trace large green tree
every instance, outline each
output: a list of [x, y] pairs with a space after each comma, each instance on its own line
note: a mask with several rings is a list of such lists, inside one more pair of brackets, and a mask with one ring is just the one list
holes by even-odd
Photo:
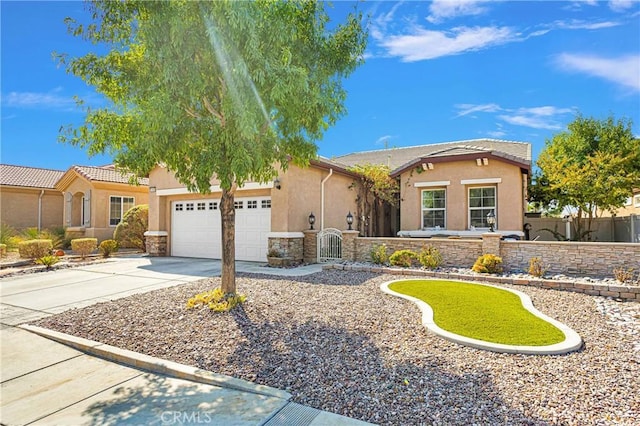
[[222, 221], [222, 291], [235, 293], [234, 191], [249, 180], [268, 182], [276, 176], [276, 167], [286, 168], [290, 161], [304, 166], [317, 154], [316, 140], [345, 113], [344, 102], [346, 95], [341, 83], [362, 61], [367, 36], [359, 13], [350, 13], [342, 24], [329, 26], [329, 20], [322, 3], [313, 1], [123, 1], [98, 0], [88, 4], [94, 21], [85, 26], [68, 18], [69, 31], [94, 43], [105, 45], [107, 54], [90, 54], [74, 58], [58, 55], [67, 70], [96, 88], [110, 103], [104, 108], [87, 110], [85, 122], [81, 126], [63, 129], [61, 140], [89, 149], [90, 153], [111, 152], [117, 165], [140, 176], [148, 173], [156, 164], [163, 163], [192, 191], [208, 194], [212, 175], [218, 178], [222, 192], [220, 209]]
[[590, 239], [593, 219], [598, 211], [613, 210], [624, 205], [625, 200], [631, 196], [633, 188], [640, 187], [640, 140], [634, 137], [631, 120], [621, 119], [617, 120], [612, 116], [602, 120], [580, 116], [568, 125], [568, 129], [553, 136], [546, 144], [537, 161], [539, 169], [530, 193], [532, 201], [559, 209], [567, 207], [575, 209], [575, 226], [577, 239]]

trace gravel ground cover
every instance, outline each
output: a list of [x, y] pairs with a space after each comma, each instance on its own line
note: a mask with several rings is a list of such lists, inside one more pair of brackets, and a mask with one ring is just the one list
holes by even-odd
[[527, 293], [539, 310], [573, 328], [586, 341], [583, 350], [562, 356], [533, 356], [498, 354], [457, 345], [433, 335], [420, 324], [421, 313], [414, 303], [382, 293], [378, 287], [385, 281], [410, 277], [328, 270], [310, 276], [293, 278], [241, 274], [237, 280], [238, 290], [249, 297], [242, 309], [220, 315], [206, 310], [185, 310], [186, 300], [194, 294], [220, 285], [218, 277], [73, 310], [39, 321], [38, 325], [116, 346], [290, 391], [295, 402], [370, 422], [393, 425], [444, 424], [578, 425], [605, 424], [635, 425], [640, 417], [640, 304], [547, 289], [504, 285]]

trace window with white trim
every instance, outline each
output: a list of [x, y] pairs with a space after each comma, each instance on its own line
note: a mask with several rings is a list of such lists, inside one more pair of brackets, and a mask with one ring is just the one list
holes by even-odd
[[218, 208], [218, 202], [209, 202], [209, 210], [217, 210]]
[[266, 209], [271, 208], [271, 200], [261, 200], [261, 208]]
[[470, 227], [481, 228], [489, 228], [487, 221], [487, 215], [493, 211], [496, 215], [496, 189], [495, 185], [490, 187], [479, 187], [469, 188], [469, 204], [469, 223]]
[[205, 204], [204, 202], [201, 202], [197, 203], [197, 210], [202, 211], [200, 210], [205, 210]]
[[438, 228], [446, 229], [446, 189], [434, 189], [432, 190], [422, 190], [422, 228]]
[[115, 196], [110, 196], [109, 209], [110, 214], [109, 219], [109, 225], [114, 226], [118, 225], [122, 219], [125, 213], [131, 208], [135, 206], [135, 201], [133, 197]]
[[247, 209], [257, 209], [257, 200], [248, 200], [247, 203]]

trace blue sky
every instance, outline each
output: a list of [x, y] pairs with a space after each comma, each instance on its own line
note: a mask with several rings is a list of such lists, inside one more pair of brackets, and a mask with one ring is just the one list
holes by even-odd
[[[365, 63], [346, 81], [348, 114], [319, 141], [319, 154], [330, 157], [352, 152], [486, 137], [531, 142], [535, 158], [548, 138], [565, 128], [578, 111], [584, 115], [605, 118], [610, 114], [634, 120], [634, 134], [640, 135], [640, 1], [461, 1], [451, 0], [430, 2], [361, 2], [357, 8], [370, 16], [370, 34]], [[95, 46], [67, 34], [63, 19], [67, 16], [86, 19], [83, 2], [13, 2], [1, 1], [1, 144], [0, 159], [1, 163], [60, 169], [74, 165], [104, 165], [112, 160], [103, 156], [89, 158], [82, 149], [57, 143], [59, 126], [82, 122], [83, 114], [73, 101], [74, 94], [95, 105], [101, 99], [80, 80], [65, 73], [52, 58], [53, 51], [78, 55], [95, 50]], [[329, 16], [338, 19], [353, 8], [353, 2], [334, 2]]]

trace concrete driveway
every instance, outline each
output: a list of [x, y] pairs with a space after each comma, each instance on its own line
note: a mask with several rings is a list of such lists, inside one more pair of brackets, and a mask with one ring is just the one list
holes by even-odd
[[[18, 325], [70, 309], [219, 275], [221, 262], [204, 259], [128, 257], [112, 259], [107, 262], [84, 267], [23, 275], [0, 279], [1, 324], [0, 329], [1, 354], [0, 423], [4, 425], [50, 424], [55, 425], [139, 425], [143, 424], [174, 425], [196, 424], [239, 425], [361, 425], [365, 423], [291, 402], [287, 392], [228, 377], [63, 334], [41, 330], [49, 339], [32, 333]], [[292, 275], [302, 275], [319, 271], [318, 265], [286, 270], [274, 270], [255, 263], [237, 262], [237, 271]]]

